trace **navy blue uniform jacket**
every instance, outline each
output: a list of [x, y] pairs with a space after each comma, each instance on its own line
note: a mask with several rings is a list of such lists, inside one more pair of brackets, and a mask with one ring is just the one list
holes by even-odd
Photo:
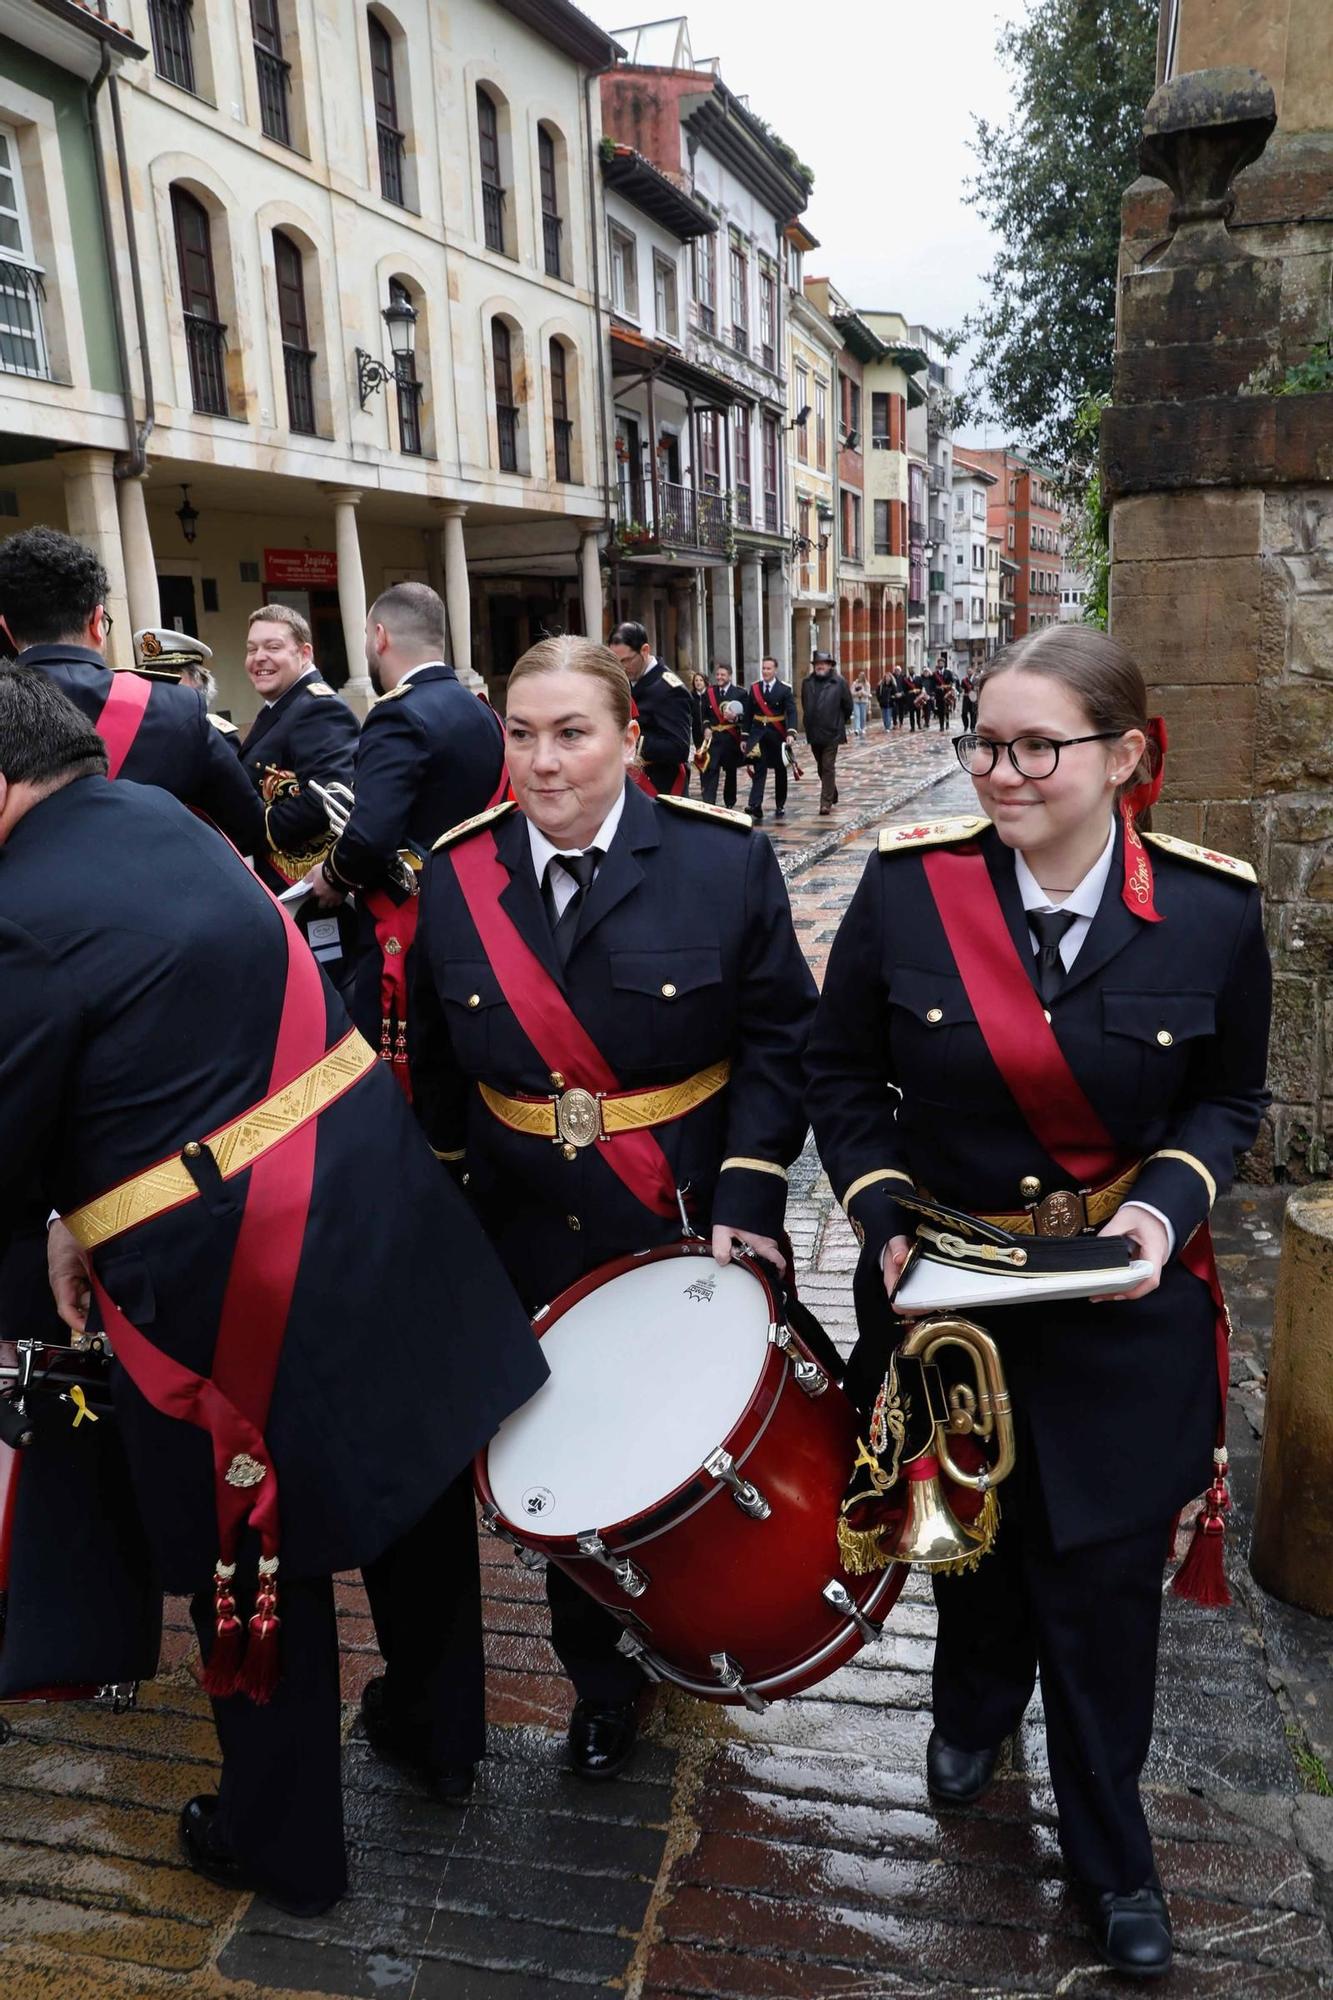
[[[1075, 1076], [1127, 1159], [1146, 1162], [1133, 1194], [1170, 1217], [1178, 1250], [1207, 1215], [1216, 1192], [1233, 1180], [1237, 1155], [1255, 1141], [1263, 1109], [1271, 979], [1256, 888], [1149, 842], [1160, 923], [1145, 922], [1123, 904], [1120, 835], [1105, 894], [1051, 1011], [1052, 1026]], [[923, 871], [920, 850], [873, 854], [834, 943], [809, 1049], [809, 1105], [818, 1148], [839, 1199], [864, 1176], [905, 1176], [943, 1201], [975, 1213], [1021, 1210], [1020, 1180], [1034, 1176], [1044, 1195], [1071, 1182], [1033, 1137], [992, 1061], [953, 959]], [[1161, 1524], [1209, 1483], [1218, 1404], [1212, 1305], [1205, 1286], [1173, 1257], [1156, 1292], [1135, 1303], [1068, 1303], [996, 1310], [985, 1321], [1000, 1342], [1015, 1404], [1028, 1422], [1057, 1548], [1075, 1547]], [[889, 1311], [878, 1269], [889, 1236], [913, 1230], [891, 1197], [895, 1179], [879, 1177], [854, 1197], [848, 1211], [865, 1236], [856, 1292], [861, 1335], [852, 1385], [863, 1394], [883, 1367], [900, 1322]], [[1036, 983], [1036, 965], [1010, 851], [987, 824], [979, 842], [1022, 962]]]
[[[266, 1095], [287, 957], [280, 915], [249, 871], [208, 829], [159, 791], [88, 777], [50, 795], [21, 820], [0, 852], [0, 1234], [21, 1195], [67, 1211], [238, 1115]], [[320, 1117], [311, 1210], [266, 1433], [279, 1476], [284, 1574], [314, 1575], [362, 1565], [404, 1532], [547, 1373], [525, 1317], [475, 1219], [429, 1151], [390, 1073], [378, 1063]], [[208, 1373], [247, 1177], [238, 1175], [208, 1206], [201, 1198], [112, 1240], [94, 1254], [106, 1290], [147, 1337], [197, 1372]], [[218, 1544], [208, 1435], [154, 1411], [123, 1376], [114, 1388], [141, 1508], [168, 1588], [189, 1591], [206, 1583]], [[347, 1033], [346, 1015], [326, 985], [326, 1047]]]
[[767, 686], [760, 678], [745, 691], [747, 731], [747, 748], [758, 746], [766, 763], [774, 764], [781, 760], [783, 736], [780, 731], [759, 712], [756, 697], [762, 697], [765, 705], [773, 715], [785, 722], [788, 739], [795, 734], [798, 727], [796, 701], [793, 689], [778, 678]]
[[[629, 784], [622, 819], [588, 896], [562, 981], [568, 1002], [626, 1090], [677, 1082], [728, 1056], [734, 1068], [727, 1089], [655, 1134], [683, 1187], [689, 1185], [695, 1227], [705, 1233], [715, 1220], [775, 1236], [783, 1225], [787, 1167], [804, 1142], [800, 1063], [815, 991], [793, 930], [786, 890], [770, 843], [727, 815], [648, 796]], [[437, 1151], [464, 1154], [469, 1191], [525, 1302], [534, 1310], [598, 1263], [678, 1237], [680, 1223], [658, 1217], [633, 1197], [591, 1145], [569, 1160], [551, 1140], [514, 1133], [491, 1115], [474, 1086], [480, 1080], [509, 1095], [551, 1095], [550, 1072], [517, 1025], [481, 947], [445, 848], [426, 868], [409, 1027], [417, 1110]], [[553, 977], [562, 980], [532, 859], [526, 820], [513, 807], [491, 820], [499, 858], [511, 877], [500, 904]]]
[[[309, 789], [312, 780], [326, 786], [335, 781], [352, 786], [359, 727], [354, 713], [314, 672], [287, 689], [277, 700], [261, 709], [240, 747], [240, 760], [258, 794], [270, 768], [294, 773], [301, 786], [301, 796], [277, 798], [265, 811], [266, 849], [306, 860], [302, 873], [326, 854], [333, 841], [323, 805]], [[300, 877], [281, 873], [260, 855], [256, 857], [257, 873], [278, 893]]]
[[[247, 781], [229, 740], [210, 724], [202, 693], [152, 676], [150, 699], [119, 777], [160, 787], [212, 820], [243, 855], [262, 854], [265, 842], [263, 808]], [[99, 654], [87, 648], [63, 644], [33, 645], [19, 655], [16, 665], [42, 670], [92, 723], [96, 724], [111, 688], [113, 675]]]
[[690, 755], [693, 738], [692, 728], [693, 710], [689, 689], [659, 660], [653, 661], [630, 686], [641, 733], [640, 758], [647, 776], [658, 791], [669, 791]]

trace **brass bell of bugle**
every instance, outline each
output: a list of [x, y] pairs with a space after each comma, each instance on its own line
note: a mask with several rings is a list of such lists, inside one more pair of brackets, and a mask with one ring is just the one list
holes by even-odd
[[[929, 1446], [901, 1468], [907, 1487], [908, 1509], [890, 1560], [951, 1574], [973, 1569], [992, 1544], [999, 1525], [999, 1505], [994, 1489], [1014, 1468], [1014, 1440], [1010, 1401], [997, 1346], [984, 1329], [962, 1319], [933, 1319], [915, 1324], [898, 1350], [899, 1360], [915, 1360], [927, 1368], [943, 1348], [958, 1347], [971, 1358], [976, 1386], [957, 1384], [949, 1392], [947, 1417], [936, 1413]], [[969, 1435], [995, 1445], [996, 1459], [973, 1474], [962, 1469], [952, 1455], [949, 1439]], [[982, 1506], [974, 1523], [960, 1521], [945, 1499], [944, 1478], [983, 1494]]]

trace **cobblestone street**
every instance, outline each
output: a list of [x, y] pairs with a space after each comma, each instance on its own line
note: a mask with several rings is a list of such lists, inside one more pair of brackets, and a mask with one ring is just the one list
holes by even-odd
[[[352, 1717], [377, 1655], [360, 1588], [340, 1584], [353, 1893], [326, 1918], [303, 1922], [214, 1890], [187, 1871], [176, 1848], [179, 1805], [215, 1783], [215, 1745], [182, 1608], [175, 1606], [164, 1669], [134, 1715], [114, 1718], [85, 1707], [14, 1710], [15, 1736], [0, 1752], [0, 1989], [8, 2000], [144, 2000], [167, 1995], [236, 2000], [267, 1993], [391, 2000], [521, 2000], [607, 1990], [634, 2000], [834, 2000], [834, 1996], [1097, 1995], [1122, 1991], [1095, 1963], [1061, 1873], [1037, 1704], [981, 1807], [941, 1819], [923, 1789], [934, 1613], [927, 1584], [913, 1576], [881, 1640], [814, 1692], [758, 1715], [658, 1697], [631, 1773], [611, 1785], [582, 1785], [565, 1770], [563, 1732], [573, 1698], [547, 1647], [541, 1581], [485, 1542], [492, 1738], [473, 1804], [452, 1814], [370, 1756]], [[1165, 1993], [1285, 2000], [1333, 1985], [1333, 1806], [1322, 1764], [1330, 1752], [1328, 1640], [1315, 1623], [1267, 1605], [1244, 1572], [1281, 1214], [1281, 1193], [1241, 1187], [1219, 1211], [1218, 1246], [1235, 1320], [1231, 1430], [1237, 1511], [1230, 1539], [1234, 1608], [1204, 1613], [1167, 1598], [1155, 1749], [1146, 1775], [1150, 1819], [1175, 1921], [1179, 1958]], [[883, 736], [876, 716], [865, 740], [842, 751], [837, 816], [820, 820], [813, 771], [795, 788], [786, 822], [765, 821], [788, 875], [799, 936], [817, 974], [880, 823], [891, 817], [968, 809], [972, 797], [942, 736]], [[794, 1172], [790, 1224], [803, 1295], [844, 1349], [850, 1342], [854, 1241], [809, 1148]]]

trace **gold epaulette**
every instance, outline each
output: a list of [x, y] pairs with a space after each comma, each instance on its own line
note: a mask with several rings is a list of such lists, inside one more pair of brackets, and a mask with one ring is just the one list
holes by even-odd
[[373, 708], [378, 707], [391, 700], [404, 695], [409, 691], [411, 683], [405, 681], [400, 683], [392, 689], [376, 697], [370, 706]]
[[674, 687], [684, 690], [686, 685], [670, 668], [664, 669], [663, 678], [665, 683]]
[[1142, 835], [1143, 839], [1173, 856], [1248, 883], [1257, 883], [1257, 875], [1252, 865], [1243, 860], [1171, 835], [1144, 830]]
[[992, 823], [984, 816], [957, 815], [935, 820], [905, 821], [881, 828], [878, 838], [878, 851], [883, 855], [909, 850], [957, 843], [976, 837]]
[[747, 813], [714, 805], [688, 797], [659, 792], [657, 796], [658, 803], [739, 828], [747, 832], [752, 831], [753, 823]]
[[305, 690], [309, 695], [328, 697], [334, 696], [335, 691], [325, 683], [317, 680], [305, 684]]
[[493, 824], [516, 808], [515, 800], [505, 800], [462, 822], [445, 832], [433, 845], [433, 852], [448, 847], [482, 828]]
[[207, 718], [209, 723], [225, 737], [229, 738], [239, 736], [240, 732], [237, 726], [228, 719], [209, 711]]
[[179, 685], [179, 671], [162, 668], [155, 669], [137, 666], [112, 669], [115, 674], [125, 673], [154, 682]]

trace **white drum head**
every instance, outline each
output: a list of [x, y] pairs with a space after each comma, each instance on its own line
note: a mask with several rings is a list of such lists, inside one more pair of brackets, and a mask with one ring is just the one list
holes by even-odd
[[742, 1264], [719, 1265], [708, 1256], [684, 1255], [641, 1264], [596, 1289], [561, 1315], [542, 1339], [551, 1377], [501, 1428], [488, 1449], [487, 1470], [494, 1500], [506, 1519], [540, 1537], [566, 1537], [619, 1523], [656, 1505], [692, 1476], [729, 1434], [751, 1399], [764, 1366], [770, 1322], [768, 1296], [762, 1282]]

